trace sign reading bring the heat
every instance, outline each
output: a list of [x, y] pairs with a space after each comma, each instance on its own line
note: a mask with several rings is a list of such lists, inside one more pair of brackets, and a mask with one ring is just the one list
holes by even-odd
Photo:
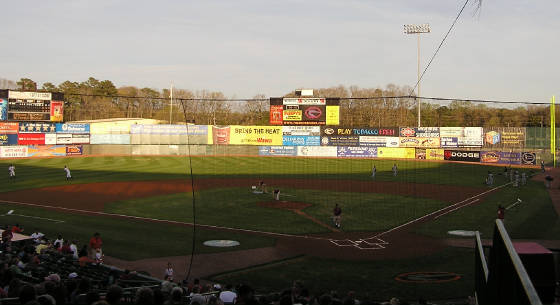
[[270, 98], [270, 124], [275, 125], [339, 125], [339, 98], [309, 98]]

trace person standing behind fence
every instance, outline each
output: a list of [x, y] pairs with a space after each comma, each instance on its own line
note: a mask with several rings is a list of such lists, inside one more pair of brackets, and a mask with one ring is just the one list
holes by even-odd
[[397, 164], [395, 163], [392, 168], [393, 174], [393, 176], [397, 176], [398, 170]]

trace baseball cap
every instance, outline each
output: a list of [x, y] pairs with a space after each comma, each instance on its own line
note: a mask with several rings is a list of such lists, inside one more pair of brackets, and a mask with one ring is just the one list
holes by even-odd
[[73, 279], [79, 276], [78, 275], [76, 272], [73, 272], [69, 274], [68, 277], [68, 278]]
[[214, 283], [213, 288], [219, 290], [221, 289], [221, 285], [219, 284], [215, 284]]

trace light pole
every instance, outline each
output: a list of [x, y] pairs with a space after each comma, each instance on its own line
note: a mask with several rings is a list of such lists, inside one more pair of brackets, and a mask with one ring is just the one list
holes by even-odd
[[411, 24], [407, 25], [404, 25], [404, 34], [417, 34], [418, 39], [417, 60], [417, 65], [418, 69], [417, 76], [418, 81], [417, 84], [417, 93], [418, 115], [418, 127], [422, 126], [421, 125], [421, 112], [420, 107], [421, 109], [420, 92], [420, 33], [430, 33], [430, 28], [429, 24], [424, 24], [418, 25]]

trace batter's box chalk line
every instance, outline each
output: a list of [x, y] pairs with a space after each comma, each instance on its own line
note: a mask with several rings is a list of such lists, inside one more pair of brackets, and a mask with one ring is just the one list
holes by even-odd
[[357, 248], [361, 250], [382, 249], [386, 248], [389, 243], [379, 238], [375, 237], [370, 237], [372, 238], [353, 240], [348, 239], [342, 240], [337, 240], [331, 239], [330, 241], [337, 246], [344, 247], [353, 247]]

